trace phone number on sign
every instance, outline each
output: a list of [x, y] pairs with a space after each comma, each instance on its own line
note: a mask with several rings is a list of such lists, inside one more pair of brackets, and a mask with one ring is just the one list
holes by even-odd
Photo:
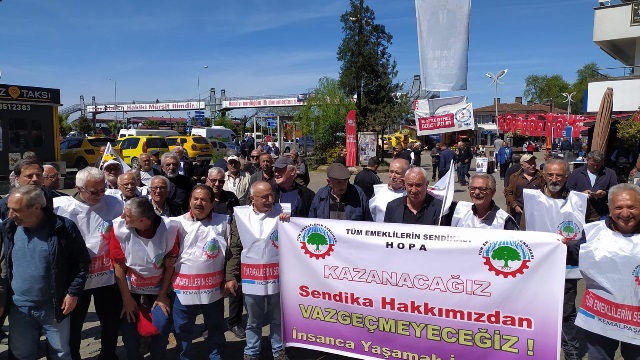
[[0, 104], [0, 110], [4, 110], [21, 111], [30, 111], [31, 109], [30, 105], [12, 104]]

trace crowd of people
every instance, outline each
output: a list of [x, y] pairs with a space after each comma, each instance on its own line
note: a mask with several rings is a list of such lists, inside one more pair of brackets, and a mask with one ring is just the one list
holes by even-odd
[[[577, 279], [584, 273], [588, 290], [602, 289], [598, 274], [605, 270], [626, 273], [627, 268], [599, 270], [598, 260], [589, 262], [594, 268], [579, 268], [579, 261], [607, 243], [590, 238], [590, 234], [622, 233], [631, 241], [640, 233], [640, 189], [616, 182], [615, 174], [604, 166], [604, 153], [591, 150], [584, 167], [570, 173], [567, 161], [549, 158], [539, 170], [535, 155], [525, 154], [518, 159], [519, 168], [504, 178], [507, 209], [500, 209], [493, 199], [497, 190], [495, 177], [485, 173], [468, 174], [473, 155], [465, 144], [458, 144], [457, 154], [442, 143], [432, 153], [432, 181], [450, 171], [453, 158], [458, 160], [458, 182], [468, 186], [469, 201], [458, 201], [443, 209], [443, 201], [428, 191], [429, 175], [416, 159], [421, 154], [398, 149], [390, 165], [388, 183], [382, 184], [377, 172], [380, 162], [373, 157], [351, 183], [352, 172], [339, 160], [326, 169], [326, 185], [315, 192], [308, 188], [309, 175], [303, 159], [295, 152], [275, 157], [256, 148], [249, 152], [243, 167], [241, 154], [231, 150], [202, 176], [193, 171], [193, 164], [178, 151], [162, 154], [140, 154], [140, 167], [124, 172], [118, 160], [79, 170], [75, 180], [75, 195], [59, 193], [56, 168], [42, 166], [38, 159], [21, 159], [15, 167], [15, 186], [0, 204], [2, 250], [1, 254], [0, 308], [9, 318], [9, 348], [16, 359], [36, 359], [39, 334], [45, 334], [51, 359], [80, 359], [81, 332], [92, 298], [100, 324], [100, 359], [116, 359], [117, 338], [120, 332], [128, 359], [143, 359], [139, 344], [143, 338], [151, 339], [149, 349], [152, 359], [163, 359], [170, 332], [174, 332], [180, 359], [195, 359], [192, 341], [203, 334], [195, 332], [195, 317], [202, 313], [206, 327], [210, 359], [220, 359], [225, 349], [225, 331], [230, 330], [238, 339], [246, 338], [244, 360], [259, 359], [263, 324], [270, 324], [269, 342], [275, 360], [287, 359], [281, 336], [279, 288], [277, 283], [242, 284], [244, 269], [278, 267], [278, 250], [270, 245], [278, 223], [296, 217], [509, 230], [558, 232], [549, 224], [564, 220], [590, 227], [588, 232], [562, 238], [568, 249], [562, 324], [562, 348], [566, 359], [581, 359], [588, 349], [590, 359], [613, 359], [618, 342], [594, 328], [576, 326]], [[623, 354], [640, 354], [640, 347], [623, 341]], [[229, 318], [224, 322], [224, 297], [229, 296]], [[246, 326], [241, 322], [244, 307], [248, 315]], [[542, 221], [545, 215], [554, 221]], [[622, 285], [610, 289], [619, 292]]]

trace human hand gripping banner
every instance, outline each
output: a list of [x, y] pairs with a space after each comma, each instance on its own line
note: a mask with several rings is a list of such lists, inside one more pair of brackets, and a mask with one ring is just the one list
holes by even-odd
[[292, 218], [290, 222], [279, 224], [281, 302], [283, 319], [283, 338], [285, 345], [314, 349], [361, 359], [384, 359], [391, 358], [421, 360], [490, 359], [559, 359], [559, 350], [566, 249], [557, 234], [394, 224], [311, 219]]

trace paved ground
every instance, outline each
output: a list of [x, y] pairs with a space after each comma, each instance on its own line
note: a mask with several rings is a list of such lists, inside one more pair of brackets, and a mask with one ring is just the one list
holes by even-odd
[[[97, 359], [99, 351], [99, 323], [92, 306], [88, 315], [84, 328], [81, 352], [83, 359]], [[287, 352], [291, 360], [338, 360], [350, 358], [309, 350], [288, 347]], [[234, 337], [232, 333], [226, 332], [226, 337], [228, 342], [225, 360], [241, 360], [244, 341]], [[326, 176], [320, 172], [313, 172], [311, 176], [310, 188], [315, 191], [326, 184]], [[505, 209], [506, 205], [503, 193], [503, 184], [499, 179], [498, 173], [493, 175], [497, 178], [497, 191], [494, 199], [501, 208]], [[272, 359], [269, 349], [269, 344], [267, 339], [268, 327], [264, 327], [263, 336], [263, 351], [260, 359]], [[198, 353], [202, 355], [197, 359], [206, 359], [208, 352], [206, 342], [201, 337], [195, 340], [198, 347]], [[456, 184], [454, 200], [469, 200], [466, 188]], [[174, 343], [170, 343], [166, 354], [165, 359], [177, 359]], [[425, 153], [422, 158], [422, 163], [427, 171], [431, 176], [431, 158]], [[6, 349], [6, 339], [0, 346], [0, 360], [7, 358]], [[124, 348], [121, 341], [119, 341], [118, 352], [119, 359], [126, 359]], [[584, 285], [582, 280], [579, 284], [579, 303], [584, 292]], [[388, 180], [388, 175], [381, 171], [380, 178], [384, 183]], [[203, 328], [202, 318], [200, 315], [197, 322], [199, 327]], [[470, 173], [474, 174], [475, 160], [471, 167]], [[542, 159], [542, 154], [536, 154], [538, 159]], [[623, 359], [618, 355], [615, 359]]]

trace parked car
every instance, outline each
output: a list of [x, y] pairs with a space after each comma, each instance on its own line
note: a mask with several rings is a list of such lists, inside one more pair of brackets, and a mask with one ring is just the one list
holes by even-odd
[[210, 140], [210, 143], [212, 147], [212, 152], [215, 154], [221, 154], [225, 155], [227, 150], [228, 150], [228, 146], [223, 142], [216, 140]]
[[153, 150], [158, 150], [161, 156], [164, 152], [169, 152], [167, 141], [163, 137], [157, 136], [128, 136], [119, 140], [114, 148], [114, 150], [120, 154], [125, 163], [133, 167], [138, 166], [139, 162], [139, 155], [144, 152], [149, 152]]
[[185, 155], [192, 161], [199, 161], [203, 160], [210, 161], [213, 153], [211, 144], [205, 137], [197, 135], [181, 135], [179, 136], [169, 136], [165, 138], [168, 145], [169, 151], [173, 152], [174, 148], [179, 145], [183, 147], [185, 151]]
[[65, 137], [60, 144], [60, 150], [61, 160], [66, 162], [66, 166], [70, 168], [76, 168], [80, 170], [88, 166], [96, 163], [100, 154], [100, 148], [110, 143], [114, 144], [116, 139], [104, 137]]

